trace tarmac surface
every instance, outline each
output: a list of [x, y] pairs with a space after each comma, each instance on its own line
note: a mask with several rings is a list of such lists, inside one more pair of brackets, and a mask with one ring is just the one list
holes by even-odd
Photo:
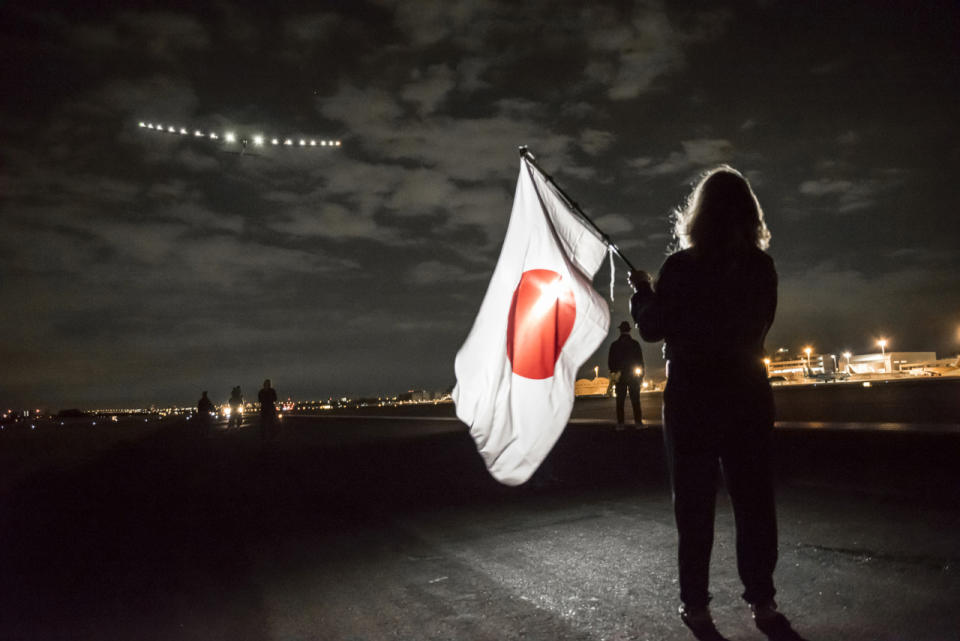
[[[0, 474], [0, 639], [455, 640], [692, 640], [676, 615], [675, 534], [659, 427], [617, 432], [610, 421], [581, 417], [570, 425], [533, 481], [519, 488], [502, 487], [489, 477], [464, 426], [442, 412], [404, 409], [383, 414], [286, 418], [280, 437], [264, 445], [254, 424], [199, 437], [193, 423], [169, 420], [103, 446], [103, 434], [72, 432], [71, 457], [59, 451], [44, 467], [44, 458], [66, 435], [53, 429], [2, 436], [3, 457], [30, 456], [35, 464]], [[799, 429], [777, 427], [774, 438], [781, 554], [776, 575], [781, 609], [808, 640], [959, 640], [960, 632], [960, 430]], [[719, 629], [731, 640], [762, 640], [741, 600], [735, 565], [732, 514], [721, 488], [712, 571], [713, 612]]]

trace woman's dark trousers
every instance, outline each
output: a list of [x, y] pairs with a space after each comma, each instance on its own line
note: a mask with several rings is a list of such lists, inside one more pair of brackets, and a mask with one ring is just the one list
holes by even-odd
[[689, 374], [671, 364], [670, 374], [664, 394], [664, 433], [678, 535], [679, 576], [682, 602], [691, 609], [706, 606], [709, 601], [709, 568], [713, 537], [718, 471], [722, 470], [735, 518], [738, 573], [746, 589], [741, 596], [749, 603], [760, 603], [773, 598], [775, 591], [772, 577], [777, 558], [777, 531], [770, 463], [770, 441], [773, 422], [773, 403], [771, 390], [764, 376], [730, 376], [728, 372], [713, 371], [708, 375]]

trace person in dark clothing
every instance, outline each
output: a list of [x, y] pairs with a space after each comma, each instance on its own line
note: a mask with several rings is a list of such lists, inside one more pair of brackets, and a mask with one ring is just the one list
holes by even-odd
[[258, 396], [260, 407], [261, 439], [265, 439], [275, 435], [277, 418], [275, 404], [277, 400], [277, 392], [272, 387], [271, 379], [266, 379], [263, 384], [263, 388], [259, 391]]
[[211, 420], [211, 413], [213, 412], [214, 408], [212, 403], [208, 397], [208, 392], [203, 390], [202, 395], [197, 404], [197, 418], [199, 422], [201, 435], [206, 435], [209, 431]]
[[770, 237], [758, 202], [748, 182], [738, 171], [723, 165], [705, 174], [692, 192], [685, 207], [676, 212], [674, 233], [680, 248], [665, 260], [654, 285], [646, 272], [636, 271], [628, 277], [635, 291], [630, 310], [644, 341], [663, 341], [668, 376], [663, 401], [664, 437], [677, 526], [681, 617], [699, 639], [723, 639], [714, 627], [708, 605], [711, 598], [708, 589], [718, 472], [721, 468], [735, 516], [738, 571], [757, 627], [772, 639], [801, 639], [777, 610], [773, 574], [777, 559], [777, 529], [770, 463], [770, 443], [774, 417], [773, 399], [763, 362], [765, 336], [773, 321], [777, 302], [777, 276], [772, 259], [765, 253]]
[[624, 430], [624, 409], [626, 397], [629, 392], [635, 426], [639, 428], [643, 427], [639, 397], [639, 393], [644, 371], [644, 363], [642, 351], [640, 344], [630, 336], [631, 328], [629, 322], [625, 321], [619, 325], [620, 337], [611, 344], [608, 356], [608, 368], [615, 379], [617, 430]]
[[230, 410], [230, 415], [228, 421], [228, 429], [234, 425], [239, 428], [241, 424], [243, 401], [242, 394], [240, 386], [236, 386], [232, 389], [229, 401]]

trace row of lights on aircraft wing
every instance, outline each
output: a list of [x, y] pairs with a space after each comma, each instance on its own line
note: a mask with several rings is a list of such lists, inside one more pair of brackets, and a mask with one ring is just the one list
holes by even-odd
[[[300, 139], [296, 140], [289, 138], [284, 139], [270, 138], [270, 144], [276, 146], [311, 146], [338, 147], [342, 145], [340, 140], [330, 140]], [[139, 127], [183, 135], [189, 135], [189, 131], [184, 128], [177, 128], [173, 126], [164, 127], [163, 125], [144, 122], [139, 122]], [[220, 137], [215, 133], [204, 134], [201, 130], [194, 130], [194, 137], [205, 137], [217, 141]], [[253, 137], [252, 141], [255, 146], [263, 146], [266, 142], [265, 136], [258, 135]], [[231, 132], [226, 132], [223, 137], [226, 143], [236, 142], [236, 135]]]

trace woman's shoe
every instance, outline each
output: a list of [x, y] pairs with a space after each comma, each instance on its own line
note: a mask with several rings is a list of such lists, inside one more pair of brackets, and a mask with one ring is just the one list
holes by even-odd
[[696, 639], [700, 641], [729, 641], [719, 633], [714, 624], [708, 607], [694, 608], [689, 608], [682, 604], [679, 608], [679, 614], [682, 621], [691, 631]]
[[751, 604], [751, 612], [756, 625], [772, 641], [805, 641], [791, 626], [789, 620], [782, 614], [778, 612], [776, 603], [771, 600], [760, 604]]

